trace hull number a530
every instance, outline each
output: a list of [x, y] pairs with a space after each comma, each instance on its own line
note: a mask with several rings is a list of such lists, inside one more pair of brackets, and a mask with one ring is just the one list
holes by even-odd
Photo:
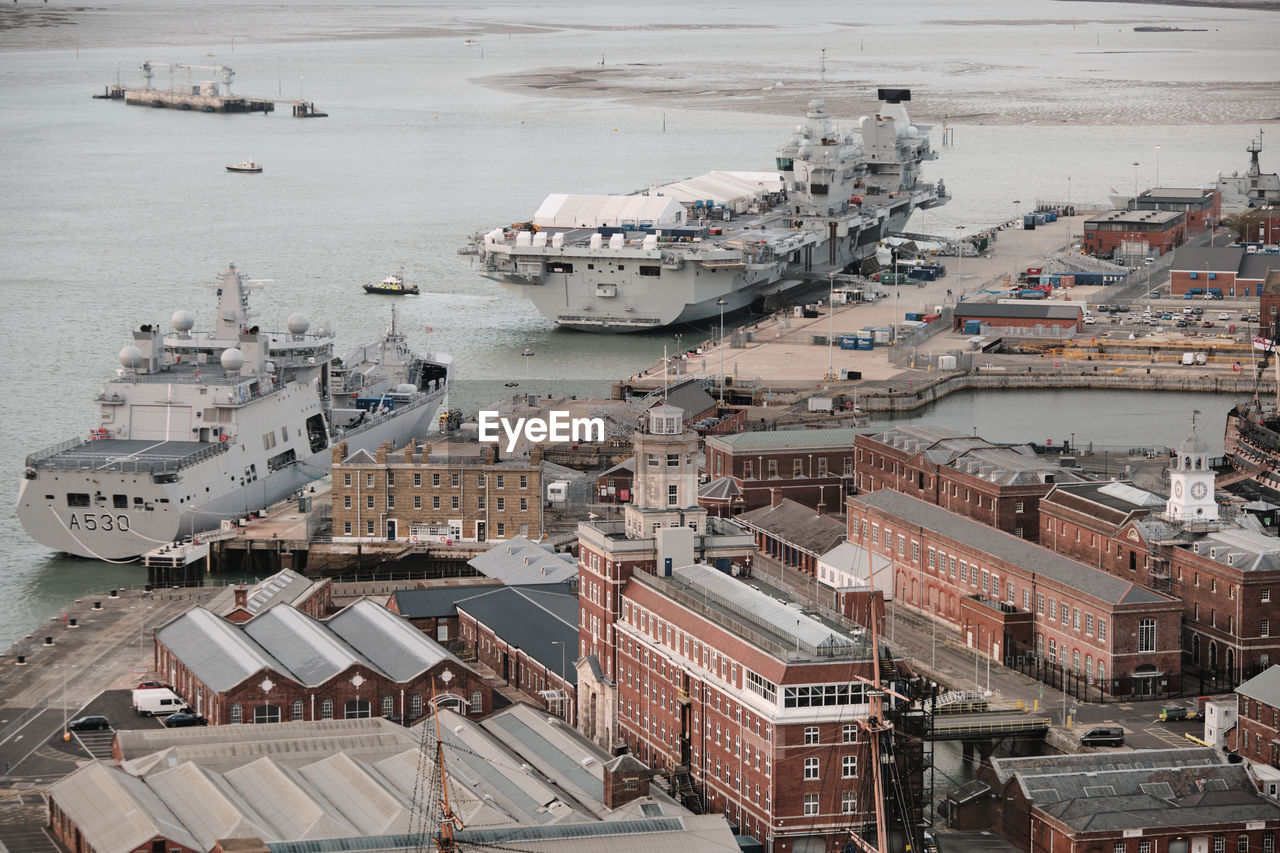
[[68, 530], [107, 531], [130, 531], [128, 515], [121, 514], [115, 516], [105, 513], [99, 514], [85, 513], [71, 513], [68, 523]]

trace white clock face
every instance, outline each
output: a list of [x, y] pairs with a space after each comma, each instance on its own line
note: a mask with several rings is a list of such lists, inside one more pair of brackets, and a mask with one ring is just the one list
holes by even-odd
[[1203, 499], [1206, 495], [1208, 490], [1206, 484], [1202, 482], [1197, 482], [1191, 486], [1190, 492], [1192, 497], [1198, 500]]
[[1180, 498], [1183, 493], [1183, 483], [1179, 480], [1174, 482], [1173, 487], [1173, 492], [1174, 496]]

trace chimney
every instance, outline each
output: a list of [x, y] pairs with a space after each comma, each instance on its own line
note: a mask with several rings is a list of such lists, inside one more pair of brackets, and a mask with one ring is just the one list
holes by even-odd
[[485, 444], [481, 449], [481, 457], [485, 464], [495, 464], [497, 461], [497, 448], [496, 444]]
[[376, 455], [376, 460], [378, 464], [382, 465], [386, 464], [388, 455], [393, 450], [393, 444], [390, 440], [386, 440], [378, 447]]
[[529, 462], [532, 467], [540, 464], [544, 457], [544, 451], [543, 447], [539, 445], [531, 448], [529, 452]]
[[772, 487], [770, 490], [770, 507], [776, 507], [780, 505], [782, 498], [780, 489], [776, 487]]
[[404, 449], [404, 462], [408, 464], [412, 464], [414, 460], [414, 454], [416, 443], [413, 439], [410, 439]]
[[332, 463], [339, 464], [345, 459], [348, 454], [348, 446], [345, 439], [332, 446]]
[[247, 609], [247, 591], [241, 583], [234, 591], [234, 604], [236, 609]]

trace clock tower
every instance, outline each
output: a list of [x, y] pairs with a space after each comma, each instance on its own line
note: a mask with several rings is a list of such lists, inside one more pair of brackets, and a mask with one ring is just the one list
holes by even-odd
[[1192, 434], [1180, 444], [1176, 452], [1176, 459], [1169, 472], [1171, 487], [1170, 497], [1166, 506], [1166, 517], [1176, 521], [1218, 521], [1218, 510], [1214, 495], [1215, 473], [1208, 468], [1209, 450], [1206, 444], [1198, 438], [1193, 428]]

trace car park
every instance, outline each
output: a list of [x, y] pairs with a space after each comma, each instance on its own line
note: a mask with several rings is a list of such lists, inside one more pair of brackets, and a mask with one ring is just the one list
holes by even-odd
[[1124, 742], [1124, 730], [1118, 726], [1096, 726], [1085, 733], [1081, 739], [1081, 745], [1086, 746], [1122, 746]]
[[89, 715], [72, 720], [67, 727], [68, 731], [85, 731], [108, 730], [112, 729], [109, 721], [105, 716], [97, 715]]

